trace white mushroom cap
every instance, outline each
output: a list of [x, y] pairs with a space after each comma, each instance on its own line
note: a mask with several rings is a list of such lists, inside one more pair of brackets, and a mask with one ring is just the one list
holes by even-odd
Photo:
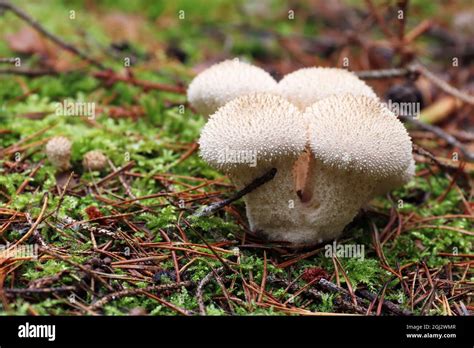
[[404, 126], [387, 107], [383, 105], [376, 99], [363, 96], [355, 96], [346, 94], [329, 97], [314, 104], [306, 109], [305, 114], [309, 123], [309, 138], [310, 146], [315, 158], [327, 166], [351, 173], [360, 173], [371, 179], [381, 181], [385, 180], [402, 182], [407, 180], [413, 171], [412, 143]]
[[[259, 93], [243, 96], [233, 100], [225, 105], [209, 118], [201, 133], [200, 144], [201, 156], [213, 166], [226, 172], [239, 190], [273, 168], [278, 169], [273, 179], [244, 196], [246, 211], [250, 229], [256, 233], [261, 233], [274, 240], [289, 233], [297, 236], [301, 225], [305, 224], [300, 202], [296, 192], [293, 177], [293, 167], [296, 160], [303, 152], [307, 143], [307, 125], [302, 113], [293, 105], [280, 96]], [[289, 238], [285, 240], [294, 241]]]
[[363, 95], [375, 98], [377, 97], [372, 88], [350, 71], [343, 69], [319, 67], [303, 68], [287, 75], [278, 83], [277, 89], [277, 93], [284, 97], [297, 106], [302, 110], [316, 102], [329, 96], [350, 93], [354, 95]]
[[52, 165], [62, 170], [68, 169], [70, 167], [71, 147], [72, 145], [68, 138], [62, 136], [58, 136], [50, 139], [46, 145], [46, 153], [48, 158]]
[[277, 83], [272, 76], [260, 68], [238, 60], [239, 59], [227, 60], [214, 65], [197, 75], [190, 84], [187, 92], [187, 96], [190, 103], [196, 110], [206, 116], [210, 115], [226, 103], [240, 96], [257, 92], [272, 92], [276, 87]]
[[[258, 162], [270, 162], [281, 158], [296, 157], [304, 150], [306, 143], [307, 127], [302, 115], [298, 109], [286, 100], [278, 96], [264, 93], [247, 95], [233, 100], [225, 105], [210, 117], [203, 129], [199, 140], [201, 155], [208, 163], [217, 168], [227, 171], [242, 165], [249, 167], [252, 163], [246, 162], [242, 158], [253, 154]], [[232, 160], [234, 155], [236, 161]]]

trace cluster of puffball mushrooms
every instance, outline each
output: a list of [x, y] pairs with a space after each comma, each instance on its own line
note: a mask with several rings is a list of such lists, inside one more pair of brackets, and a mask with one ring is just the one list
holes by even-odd
[[[47, 143], [45, 148], [47, 157], [51, 164], [60, 171], [64, 171], [70, 169], [71, 165], [71, 152], [72, 144], [70, 140], [63, 136], [57, 136], [50, 139]], [[93, 150], [84, 154], [82, 164], [84, 169], [92, 171], [99, 171], [105, 168], [107, 164], [107, 158], [101, 151]]]
[[[188, 88], [188, 100], [194, 108], [208, 118], [199, 141], [201, 157], [212, 166], [222, 171], [229, 176], [239, 190], [274, 168], [278, 169], [273, 179], [244, 196], [250, 229], [272, 241], [284, 241], [294, 245], [309, 245], [337, 238], [365, 204], [375, 196], [386, 193], [408, 182], [415, 172], [411, 140], [405, 128], [395, 115], [379, 100], [374, 91], [354, 74], [344, 69], [315, 67], [301, 69], [287, 75], [278, 82], [268, 73], [258, 67], [233, 59], [216, 64], [197, 75]], [[246, 161], [246, 157], [237, 154], [255, 153], [256, 161]]]

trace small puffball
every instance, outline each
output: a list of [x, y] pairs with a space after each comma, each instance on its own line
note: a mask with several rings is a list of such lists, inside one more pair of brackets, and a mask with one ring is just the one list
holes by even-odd
[[404, 126], [393, 113], [376, 99], [361, 95], [341, 94], [343, 95], [332, 96], [315, 103], [306, 109], [305, 115], [309, 122], [309, 144], [315, 158], [325, 165], [350, 174], [361, 173], [366, 177], [368, 182], [378, 182], [380, 187], [384, 187], [384, 191], [388, 191], [399, 186], [408, 181], [414, 172], [414, 164], [412, 154], [412, 145], [410, 137]]
[[86, 170], [93, 170], [91, 171], [97, 170], [99, 171], [105, 168], [107, 164], [107, 158], [101, 151], [95, 150], [93, 150], [88, 152], [84, 155], [82, 164]]
[[255, 162], [270, 162], [277, 159], [287, 159], [291, 167], [291, 161], [304, 151], [307, 141], [306, 137], [307, 127], [302, 114], [296, 107], [283, 98], [269, 93], [256, 93], [237, 98], [228, 103], [211, 116], [203, 129], [199, 140], [201, 157], [214, 167], [226, 171], [240, 167], [244, 171], [248, 171], [249, 163], [245, 161], [239, 161], [240, 155], [245, 158], [250, 157], [245, 155], [254, 155]]
[[52, 164], [54, 166], [61, 170], [67, 170], [70, 166], [71, 148], [72, 144], [71, 144], [70, 140], [65, 137], [61, 136], [51, 138], [46, 145], [46, 152], [48, 159]]
[[235, 59], [233, 60], [227, 60], [211, 66], [196, 76], [190, 84], [187, 92], [187, 96], [190, 103], [197, 111], [207, 117], [215, 112], [226, 103], [238, 97], [249, 94], [259, 92], [272, 92], [276, 87], [277, 83], [272, 76], [262, 69], [256, 66]]
[[349, 93], [353, 95], [363, 95], [374, 98], [378, 98], [370, 86], [360, 79], [353, 73], [345, 69], [318, 67], [300, 69], [285, 76], [278, 84], [276, 92], [285, 98], [302, 110], [316, 102], [332, 95], [337, 95]]

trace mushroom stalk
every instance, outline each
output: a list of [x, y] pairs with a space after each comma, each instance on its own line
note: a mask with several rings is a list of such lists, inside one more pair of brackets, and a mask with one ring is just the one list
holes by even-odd
[[261, 186], [247, 195], [243, 197], [246, 207], [246, 213], [249, 223], [250, 230], [271, 240], [288, 241], [287, 235], [299, 235], [302, 221], [302, 210], [303, 206], [295, 190], [292, 166], [297, 157], [296, 157], [274, 161], [250, 170], [229, 175], [235, 185], [239, 189], [244, 187], [256, 177], [257, 177], [271, 168], [276, 168], [277, 172], [273, 180]]
[[224, 106], [212, 115], [201, 133], [200, 144], [201, 156], [213, 166], [226, 172], [239, 190], [274, 167], [277, 171], [274, 179], [244, 196], [250, 228], [255, 232], [262, 232], [271, 239], [280, 234], [281, 230], [293, 231], [298, 223], [301, 213], [297, 206], [300, 202], [294, 187], [293, 167], [296, 160], [305, 150], [307, 135], [307, 126], [302, 114], [297, 108], [281, 97], [269, 94], [252, 94], [235, 99]]
[[311, 192], [311, 199], [304, 204], [303, 215], [310, 228], [306, 234], [300, 232], [299, 236], [287, 235], [293, 241], [298, 240], [309, 243], [320, 242], [338, 237], [346, 225], [352, 221], [361, 207], [377, 195], [385, 193], [409, 181], [414, 172], [414, 163], [411, 152], [411, 140], [405, 128], [391, 111], [379, 103], [377, 99], [364, 96], [342, 95], [327, 98], [316, 103], [306, 109], [305, 116], [309, 123], [309, 143], [314, 158], [309, 172], [307, 189]]

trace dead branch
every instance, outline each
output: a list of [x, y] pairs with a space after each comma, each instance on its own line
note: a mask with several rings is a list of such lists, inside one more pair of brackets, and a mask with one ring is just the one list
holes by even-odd
[[77, 290], [75, 286], [61, 286], [63, 287], [41, 288], [6, 288], [0, 289], [0, 292], [4, 292], [8, 294], [49, 294], [61, 292], [65, 292]]
[[413, 117], [399, 115], [398, 117], [402, 120], [412, 124], [416, 127], [430, 132], [435, 134], [440, 138], [444, 140], [450, 145], [459, 149], [462, 153], [465, 158], [469, 161], [474, 161], [474, 153], [473, 153], [466, 149], [464, 145], [458, 140], [453, 136], [447, 133], [439, 127], [425, 123]]
[[[321, 288], [334, 293], [341, 293], [349, 297], [351, 296], [348, 291], [327, 280], [323, 278], [319, 280], [316, 284], [321, 287]], [[407, 310], [402, 309], [398, 306], [392, 302], [383, 299], [382, 307], [396, 315], [400, 315], [409, 316], [414, 314]], [[372, 294], [365, 290], [356, 290], [356, 297], [359, 302], [363, 302], [363, 297], [371, 301], [375, 300], [375, 295]]]
[[159, 90], [167, 92], [181, 94], [185, 94], [185, 88], [178, 86], [167, 85], [148, 81], [139, 80], [132, 76], [122, 76], [117, 74], [110, 70], [105, 70], [94, 73], [94, 77], [104, 80], [107, 84], [113, 84], [120, 81], [128, 83], [135, 86], [143, 88], [145, 90]]
[[[335, 296], [334, 301], [335, 305], [340, 308], [347, 311], [354, 311], [360, 314], [366, 314], [367, 309], [362, 306], [363, 301], [359, 301], [357, 305], [354, 305], [352, 301], [348, 299], [344, 296], [336, 297]], [[298, 286], [294, 283], [292, 283], [286, 280], [272, 277], [268, 277], [268, 282], [276, 284], [281, 284], [285, 285], [288, 290], [294, 291], [298, 291]], [[322, 301], [322, 292], [316, 289], [309, 287], [311, 288], [304, 289], [303, 293], [309, 295], [318, 301]]]
[[0, 9], [7, 10], [11, 11], [18, 17], [26, 22], [30, 25], [36, 30], [55, 43], [64, 49], [78, 56], [84, 60], [101, 69], [105, 69], [104, 65], [98, 61], [94, 59], [71, 44], [67, 43], [62, 39], [46, 30], [43, 26], [21, 9], [13, 4], [6, 0], [0, 0]]
[[199, 307], [200, 313], [202, 315], [207, 315], [203, 297], [203, 290], [206, 285], [211, 281], [213, 277], [217, 277], [219, 273], [223, 271], [224, 267], [221, 267], [216, 270], [214, 270], [214, 269], [205, 276], [199, 283], [197, 288], [196, 295]]
[[40, 69], [34, 70], [28, 69], [6, 68], [4, 69], [0, 69], [0, 74], [11, 75], [18, 75], [30, 77], [37, 77], [49, 75], [57, 75], [58, 73], [52, 70], [44, 69]]
[[1, 57], [0, 59], [0, 63], [14, 63], [16, 62], [16, 58], [12, 57]]
[[130, 289], [114, 292], [107, 295], [103, 297], [90, 306], [89, 307], [90, 310], [94, 311], [99, 309], [111, 301], [116, 300], [120, 298], [141, 294], [145, 292], [154, 291], [158, 292], [168, 290], [178, 289], [182, 287], [189, 287], [195, 284], [191, 281], [184, 281], [179, 283], [159, 285], [154, 285], [143, 288], [135, 289]]
[[394, 69], [369, 70], [354, 72], [360, 79], [380, 79], [400, 77], [415, 77], [418, 75], [422, 75], [435, 85], [446, 93], [451, 95], [467, 103], [474, 105], [474, 96], [461, 91], [453, 86], [444, 81], [419, 62], [410, 63], [406, 68]]
[[[412, 312], [405, 309], [401, 309], [399, 306], [392, 302], [387, 300], [383, 300], [382, 303], [382, 307], [396, 315], [403, 316], [410, 316], [414, 314]], [[366, 290], [356, 290], [356, 294], [365, 299], [372, 301], [374, 300], [376, 296]]]
[[62, 222], [63, 227], [68, 226], [78, 225], [85, 230], [94, 234], [95, 235], [104, 235], [111, 238], [116, 239], [120, 238], [119, 237], [117, 233], [106, 229], [93, 226], [87, 222], [81, 221], [77, 221], [69, 217], [65, 217]]
[[421, 74], [442, 90], [447, 93], [454, 96], [463, 101], [472, 105], [474, 105], [474, 96], [465, 93], [447, 83], [430, 71], [430, 70], [420, 63], [415, 63], [414, 68]]
[[241, 190], [237, 192], [230, 197], [221, 201], [210, 205], [206, 207], [201, 211], [194, 213], [193, 216], [198, 217], [203, 217], [211, 215], [217, 211], [239, 199], [245, 195], [253, 191], [274, 178], [277, 172], [277, 168], [273, 168], [263, 175], [255, 179], [248, 185]]
[[374, 79], [382, 79], [391, 78], [415, 76], [417, 75], [417, 72], [406, 68], [394, 68], [390, 69], [368, 70], [363, 71], [359, 71], [353, 72], [361, 79], [367, 80]]

